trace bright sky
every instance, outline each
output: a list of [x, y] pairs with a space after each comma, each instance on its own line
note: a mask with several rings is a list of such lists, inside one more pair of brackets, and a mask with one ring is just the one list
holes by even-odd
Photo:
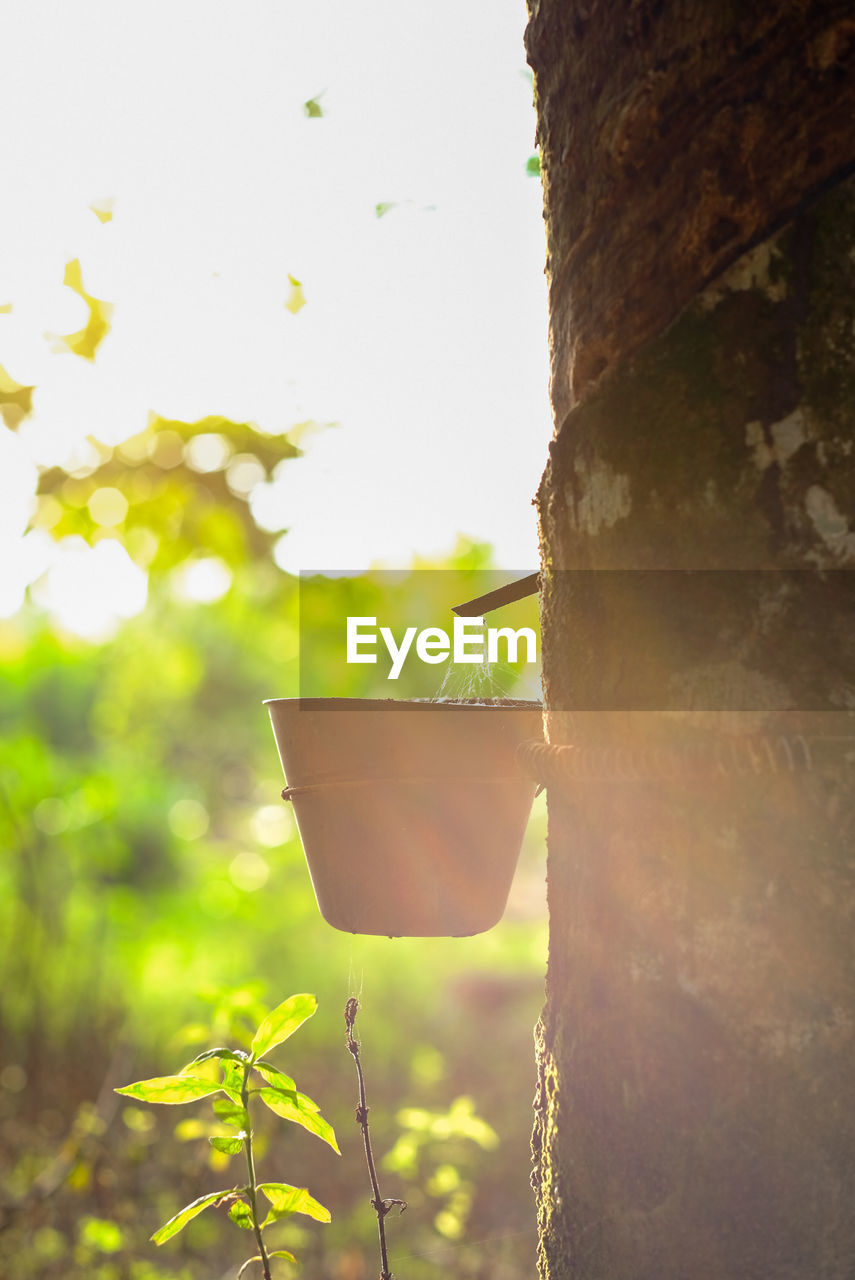
[[[0, 615], [14, 609], [23, 582], [48, 566], [49, 546], [35, 537], [21, 543], [34, 481], [33, 462], [65, 461], [88, 432], [112, 444], [144, 428], [149, 410], [187, 420], [218, 413], [280, 431], [307, 417], [341, 424], [315, 437], [258, 511], [288, 532], [281, 561], [289, 570], [407, 564], [412, 554], [448, 551], [459, 531], [494, 543], [498, 565], [522, 570], [538, 563], [533, 499], [550, 439], [543, 237], [539, 183], [524, 172], [533, 147], [534, 119], [522, 45], [524, 0], [435, 0], [423, 6], [392, 0], [248, 0], [240, 6], [214, 0], [116, 4], [114, 0], [42, 0], [3, 6], [5, 61], [0, 91], [6, 184], [0, 211], [0, 307], [0, 362], [18, 382], [37, 385], [34, 417], [18, 437], [0, 427]], [[99, 559], [76, 544], [41, 585], [42, 597], [75, 590], [81, 572], [128, 613], [140, 607], [145, 588], [114, 548]], [[53, 351], [45, 335], [71, 332], [86, 323], [85, 304], [62, 283], [65, 263], [79, 257], [86, 291], [114, 304], [113, 327], [93, 363]], [[301, 280], [307, 303], [296, 315], [285, 309], [291, 275]], [[102, 225], [88, 206], [112, 198], [114, 219]], [[324, 117], [307, 119], [302, 103], [317, 97]], [[374, 210], [381, 201], [395, 204], [381, 219]]]

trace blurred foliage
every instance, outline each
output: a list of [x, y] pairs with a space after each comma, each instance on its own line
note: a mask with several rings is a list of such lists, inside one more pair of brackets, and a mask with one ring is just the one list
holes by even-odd
[[91, 295], [84, 288], [81, 265], [77, 258], [66, 264], [63, 283], [79, 296], [88, 308], [87, 322], [81, 330], [67, 335], [53, 335], [56, 351], [66, 351], [86, 360], [93, 361], [100, 345], [110, 330], [112, 319], [112, 304]]
[[[392, 1268], [414, 1280], [438, 1274], [497, 1280], [532, 1273], [536, 1237], [528, 1178], [533, 1025], [539, 1011], [544, 963], [543, 811], [538, 802], [508, 912], [496, 930], [471, 940], [362, 938], [335, 933], [319, 917], [290, 809], [280, 799], [282, 779], [262, 699], [299, 692], [297, 586], [273, 561], [276, 534], [256, 525], [251, 498], [297, 453], [308, 424], [276, 436], [218, 417], [189, 423], [153, 417], [145, 432], [112, 449], [92, 440], [86, 464], [41, 472], [32, 524], [57, 538], [118, 539], [148, 576], [148, 605], [106, 641], [92, 644], [66, 633], [33, 601], [0, 626], [0, 944], [3, 974], [0, 1045], [0, 1272], [27, 1280], [189, 1280], [233, 1274], [243, 1255], [218, 1213], [205, 1214], [159, 1252], [147, 1240], [175, 1205], [203, 1193], [229, 1156], [189, 1139], [199, 1133], [161, 1108], [144, 1109], [112, 1091], [127, 1080], [157, 1074], [164, 1061], [224, 1041], [244, 1019], [257, 1020], [268, 992], [315, 990], [322, 1010], [296, 1042], [289, 1070], [311, 1081], [342, 1143], [343, 1159], [290, 1125], [259, 1126], [258, 1145], [266, 1166], [316, 1190], [334, 1218], [321, 1233], [284, 1221], [276, 1246], [299, 1253], [305, 1276], [358, 1280], [376, 1273], [376, 1224], [368, 1200], [342, 1012], [348, 994], [361, 998], [363, 1053], [371, 1079], [372, 1131], [379, 1159], [386, 1158], [388, 1193], [410, 1202], [391, 1247]], [[217, 557], [231, 573], [229, 588], [209, 603], [196, 603], [176, 591], [177, 575], [201, 556]], [[449, 567], [486, 566], [488, 549], [462, 542]], [[0, 393], [26, 414], [28, 390], [0, 381]], [[355, 610], [374, 613], [370, 585], [353, 582]], [[365, 668], [355, 666], [337, 695], [360, 696]], [[175, 1130], [178, 1152], [164, 1162], [160, 1144]]]
[[152, 416], [146, 429], [112, 450], [90, 437], [90, 459], [70, 474], [57, 466], [41, 472], [38, 488], [39, 502], [33, 521], [35, 527], [49, 528], [55, 538], [79, 534], [90, 544], [104, 536], [119, 537], [139, 567], [156, 573], [203, 554], [215, 555], [233, 570], [255, 560], [268, 561], [278, 535], [261, 529], [252, 517], [248, 498], [258, 484], [274, 479], [280, 464], [300, 454], [290, 434], [264, 435], [252, 425], [212, 416], [192, 423]]
[[35, 388], [31, 386], [24, 386], [11, 377], [2, 365], [0, 365], [0, 415], [8, 429], [15, 430], [22, 419], [32, 412], [32, 395]]

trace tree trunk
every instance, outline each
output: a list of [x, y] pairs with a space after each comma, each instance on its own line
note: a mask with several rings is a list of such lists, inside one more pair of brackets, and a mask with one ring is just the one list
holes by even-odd
[[855, 25], [849, 5], [821, 3], [747, 5], [533, 0], [527, 41], [535, 78], [546, 203], [553, 404], [558, 425], [540, 491], [544, 681], [548, 739], [562, 763], [549, 788], [550, 953], [546, 1003], [538, 1037], [539, 1078], [533, 1143], [542, 1276], [554, 1280], [845, 1280], [855, 1258], [855, 773], [855, 179]]

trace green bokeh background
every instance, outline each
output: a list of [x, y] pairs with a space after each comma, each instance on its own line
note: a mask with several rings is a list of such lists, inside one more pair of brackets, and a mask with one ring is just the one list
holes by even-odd
[[[0, 1264], [15, 1280], [173, 1280], [234, 1275], [252, 1240], [216, 1211], [206, 1213], [160, 1250], [147, 1237], [183, 1203], [242, 1177], [205, 1139], [206, 1102], [182, 1109], [130, 1105], [113, 1087], [171, 1071], [293, 992], [314, 992], [320, 1011], [274, 1058], [318, 1102], [338, 1133], [342, 1158], [293, 1125], [259, 1119], [259, 1177], [305, 1186], [333, 1212], [329, 1227], [296, 1216], [277, 1227], [276, 1242], [298, 1254], [302, 1276], [357, 1280], [377, 1274], [376, 1227], [354, 1111], [357, 1081], [344, 1041], [343, 1004], [356, 994], [373, 1132], [384, 1194], [408, 1200], [408, 1212], [387, 1218], [391, 1263], [398, 1276], [515, 1277], [533, 1273], [536, 1236], [528, 1157], [533, 1071], [532, 1029], [539, 1013], [545, 965], [544, 806], [537, 800], [506, 917], [492, 932], [472, 939], [377, 939], [337, 934], [320, 919], [290, 809], [278, 798], [283, 782], [263, 700], [299, 691], [298, 585], [272, 559], [276, 537], [254, 524], [247, 495], [229, 486], [227, 464], [211, 473], [194, 470], [187, 447], [197, 434], [221, 436], [225, 455], [256, 458], [267, 476], [299, 454], [302, 428], [278, 437], [220, 418], [184, 424], [153, 418], [144, 434], [121, 448], [98, 447], [99, 462], [75, 472], [43, 471], [31, 524], [54, 536], [117, 537], [149, 576], [148, 606], [102, 643], [63, 633], [34, 601], [0, 625]], [[176, 570], [201, 556], [216, 556], [232, 571], [232, 587], [212, 604], [189, 603], [174, 592]], [[462, 540], [446, 562], [416, 565], [412, 590], [423, 597], [426, 569], [474, 575], [492, 568], [489, 548]], [[103, 486], [118, 489], [129, 501], [125, 521], [106, 530], [92, 518], [89, 499]], [[375, 613], [372, 583], [352, 580], [354, 611]], [[353, 666], [337, 696], [360, 696], [366, 669]], [[445, 574], [436, 572], [436, 611], [450, 609]], [[513, 672], [504, 671], [502, 692], [513, 692]], [[316, 660], [330, 637], [318, 630]], [[6, 420], [17, 428], [21, 405]]]

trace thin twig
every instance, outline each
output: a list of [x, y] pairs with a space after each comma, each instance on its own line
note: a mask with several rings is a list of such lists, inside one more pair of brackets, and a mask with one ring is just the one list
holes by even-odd
[[351, 997], [347, 1002], [345, 1009], [345, 1019], [347, 1035], [347, 1047], [355, 1062], [357, 1072], [359, 1097], [356, 1113], [356, 1121], [361, 1127], [367, 1164], [373, 1195], [371, 1203], [377, 1215], [381, 1262], [381, 1280], [393, 1280], [388, 1263], [384, 1219], [393, 1206], [399, 1206], [402, 1213], [406, 1208], [406, 1202], [398, 1199], [384, 1199], [380, 1192], [369, 1132], [368, 1111], [363, 1072], [359, 1055], [359, 1044], [354, 1035], [354, 1026], [359, 1006], [358, 999]]

